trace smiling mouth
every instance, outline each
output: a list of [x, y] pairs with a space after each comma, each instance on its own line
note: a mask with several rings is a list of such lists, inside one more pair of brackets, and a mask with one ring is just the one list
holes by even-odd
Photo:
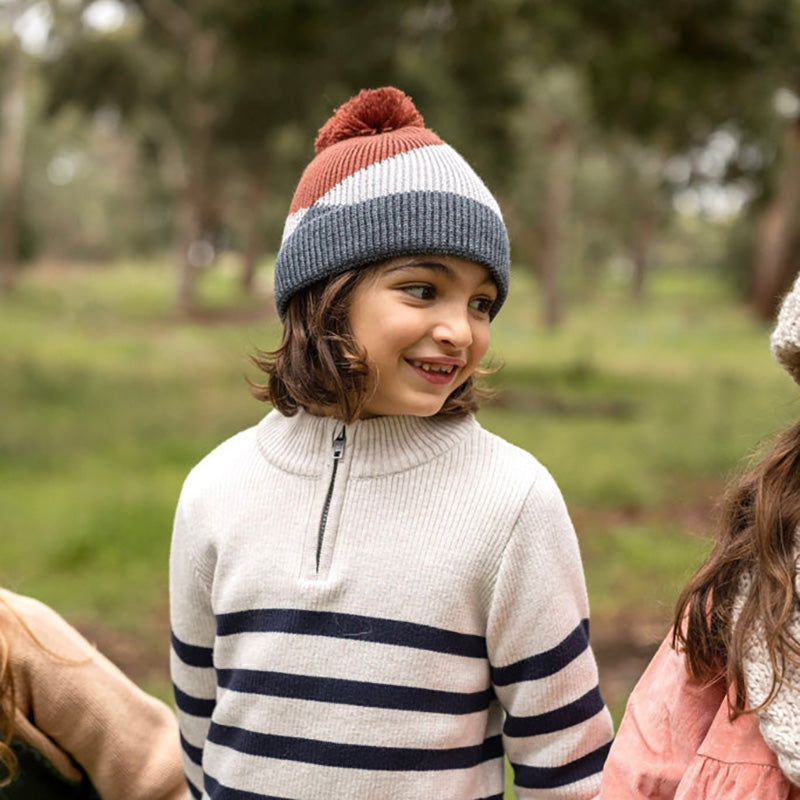
[[451, 375], [456, 369], [456, 365], [435, 364], [413, 360], [409, 361], [413, 366], [426, 372], [447, 375]]

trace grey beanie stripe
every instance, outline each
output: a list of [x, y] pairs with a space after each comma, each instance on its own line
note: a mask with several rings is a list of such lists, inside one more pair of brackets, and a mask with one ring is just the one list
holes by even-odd
[[458, 256], [483, 265], [489, 270], [498, 287], [498, 297], [491, 310], [492, 318], [505, 300], [509, 286], [509, 247], [507, 231], [497, 202], [478, 175], [458, 153], [427, 128], [408, 97], [395, 88], [364, 91], [341, 107], [321, 130], [317, 143], [318, 154], [303, 173], [291, 205], [275, 267], [275, 302], [282, 317], [292, 295], [300, 289], [343, 272], [399, 256], [432, 253]]
[[348, 270], [406, 254], [441, 254], [461, 257], [486, 266], [497, 284], [498, 296], [492, 308], [492, 317], [503, 303], [508, 293], [508, 271], [496, 266], [508, 261], [508, 240], [502, 220], [483, 204], [458, 195], [442, 192], [422, 192], [391, 195], [347, 206], [321, 206], [310, 209], [302, 223], [282, 246], [280, 254], [280, 268], [275, 271], [275, 294], [279, 313], [283, 316], [291, 294], [320, 280], [329, 278]]

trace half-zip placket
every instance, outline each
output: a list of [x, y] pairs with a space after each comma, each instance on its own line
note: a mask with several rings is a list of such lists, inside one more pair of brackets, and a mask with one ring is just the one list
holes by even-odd
[[341, 430], [334, 439], [332, 445], [333, 466], [330, 480], [319, 524], [317, 541], [316, 556], [316, 572], [319, 573], [321, 555], [324, 537], [339, 464], [344, 454], [346, 442], [346, 428], [344, 425]]

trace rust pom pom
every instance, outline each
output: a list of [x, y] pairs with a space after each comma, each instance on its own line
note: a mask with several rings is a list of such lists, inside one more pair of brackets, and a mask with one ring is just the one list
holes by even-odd
[[409, 97], [401, 91], [393, 87], [386, 87], [378, 89], [364, 90], [339, 107], [320, 130], [315, 143], [316, 153], [337, 142], [353, 137], [374, 135], [388, 132], [409, 126], [424, 127], [424, 120]]

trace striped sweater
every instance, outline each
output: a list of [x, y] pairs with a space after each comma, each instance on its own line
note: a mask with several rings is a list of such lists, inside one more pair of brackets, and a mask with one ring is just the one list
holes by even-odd
[[176, 514], [170, 563], [173, 677], [187, 774], [194, 796], [224, 800], [501, 800], [505, 753], [513, 766], [518, 798], [589, 798], [596, 794], [613, 727], [598, 690], [596, 664], [588, 642], [588, 606], [576, 537], [559, 491], [551, 476], [532, 456], [482, 429], [473, 418], [380, 417], [349, 424], [301, 412], [290, 419], [273, 410], [258, 425], [224, 442], [194, 468], [184, 484]]

